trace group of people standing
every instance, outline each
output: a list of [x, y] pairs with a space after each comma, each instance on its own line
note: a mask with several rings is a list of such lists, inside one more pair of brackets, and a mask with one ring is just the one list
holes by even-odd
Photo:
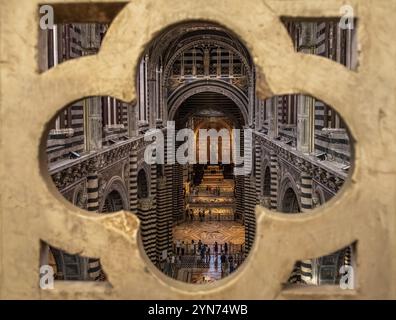
[[[175, 240], [175, 251], [177, 256], [191, 255], [195, 255], [199, 254], [203, 259], [206, 255], [210, 256], [211, 252], [210, 245], [205, 244], [200, 240], [196, 243], [192, 239], [190, 244], [186, 241]], [[224, 252], [227, 256], [229, 248], [228, 243], [224, 243], [224, 245], [219, 245], [217, 241], [213, 245], [213, 253], [216, 255]]]
[[[209, 220], [212, 220], [212, 213], [211, 209], [199, 209], [198, 212], [198, 217], [200, 222], [204, 222], [206, 219], [207, 216]], [[195, 215], [193, 210], [191, 209], [186, 209], [186, 221], [190, 221], [190, 222], [194, 221]]]
[[228, 243], [220, 244], [216, 242], [212, 245], [204, 244], [200, 239], [197, 243], [193, 240], [190, 241], [192, 242], [176, 240], [175, 243], [175, 253], [167, 256], [164, 260], [161, 261], [160, 266], [161, 270], [167, 275], [171, 277], [176, 277], [177, 270], [182, 267], [182, 256], [199, 256], [197, 262], [202, 263], [210, 263], [212, 257], [216, 269], [219, 261], [220, 262], [221, 268], [221, 273], [222, 277], [234, 272], [242, 261], [242, 255], [235, 254], [235, 256], [229, 252], [229, 247]]
[[167, 275], [173, 278], [177, 277], [176, 276], [176, 272], [177, 268], [180, 268], [181, 264], [181, 257], [180, 255], [178, 256], [174, 254], [171, 254], [161, 261], [159, 265], [160, 269]]

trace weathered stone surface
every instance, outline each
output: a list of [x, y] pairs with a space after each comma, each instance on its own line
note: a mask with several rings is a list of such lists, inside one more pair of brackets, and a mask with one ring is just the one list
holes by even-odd
[[[360, 0], [351, 1], [359, 20], [359, 67], [356, 73], [321, 57], [295, 53], [279, 16], [327, 17], [339, 15], [342, 0], [287, 0], [250, 0], [248, 4], [240, 0], [212, 1], [161, 0], [131, 1], [117, 15], [108, 32], [99, 54], [63, 63], [41, 75], [38, 71], [37, 54], [39, 0], [0, 1], [1, 14], [0, 45], [0, 137], [1, 141], [0, 202], [0, 298], [37, 298], [52, 299], [93, 298], [108, 299], [123, 298], [138, 299], [309, 298], [396, 298], [396, 113], [396, 44], [393, 39], [396, 32], [396, 21], [392, 14], [396, 9], [396, 2], [389, 0], [376, 1]], [[151, 265], [138, 240], [138, 221], [120, 213], [105, 217], [78, 210], [60, 196], [47, 173], [45, 157], [46, 124], [65, 105], [87, 96], [109, 95], [128, 102], [135, 99], [135, 72], [137, 62], [147, 43], [164, 27], [186, 20], [211, 20], [222, 24], [240, 36], [251, 51], [260, 74], [257, 91], [263, 96], [302, 93], [311, 95], [334, 107], [347, 123], [355, 142], [354, 146], [355, 158], [353, 172], [341, 194], [321, 208], [310, 213], [293, 216], [283, 215], [257, 208], [257, 229], [256, 240], [246, 263], [233, 275], [212, 285], [187, 285], [168, 279]], [[357, 290], [346, 292], [336, 287], [298, 288], [282, 291], [281, 285], [288, 277], [295, 261], [325, 255], [357, 240]], [[40, 239], [69, 252], [100, 258], [111, 285], [94, 283], [55, 283], [55, 290], [41, 290], [38, 286]], [[86, 21], [106, 21], [120, 6], [107, 16], [99, 4], [115, 1], [97, 0], [94, 11], [83, 10]], [[57, 9], [65, 12], [58, 17], [68, 19], [69, 5], [78, 6], [79, 0], [66, 0]]]

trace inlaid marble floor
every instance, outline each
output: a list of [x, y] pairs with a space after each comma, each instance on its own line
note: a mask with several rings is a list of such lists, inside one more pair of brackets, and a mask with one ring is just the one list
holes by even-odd
[[[222, 273], [221, 262], [220, 255], [211, 255], [209, 261], [205, 260], [204, 266], [199, 264], [194, 267], [190, 267], [184, 266], [178, 271], [177, 278], [180, 281], [191, 283], [199, 284], [208, 283], [214, 282], [221, 279], [226, 276], [229, 275], [230, 271], [228, 261], [226, 264], [226, 268], [224, 273]], [[243, 260], [238, 260], [235, 271]]]
[[195, 221], [193, 222], [186, 222], [174, 227], [173, 232], [173, 238], [176, 240], [187, 241], [189, 244], [193, 239], [196, 243], [200, 240], [204, 243], [210, 245], [214, 244], [216, 240], [220, 244], [224, 243], [243, 244], [245, 241], [245, 234], [244, 227], [241, 223], [233, 221], [209, 221], [203, 222]]

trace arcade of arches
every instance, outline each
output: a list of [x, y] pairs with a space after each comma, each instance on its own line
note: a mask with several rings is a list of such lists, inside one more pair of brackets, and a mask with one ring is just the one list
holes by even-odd
[[[346, 127], [339, 115], [329, 106], [311, 97], [299, 95], [276, 96], [262, 101], [255, 93], [256, 71], [252, 58], [242, 42], [229, 31], [217, 25], [201, 22], [189, 22], [166, 30], [151, 43], [142, 57], [137, 76], [138, 99], [135, 106], [110, 97], [92, 97], [74, 103], [66, 108], [57, 116], [48, 135], [47, 150], [49, 171], [59, 192], [74, 205], [92, 212], [108, 213], [125, 210], [137, 215], [141, 222], [141, 239], [147, 255], [154, 264], [170, 277], [189, 283], [204, 283], [216, 281], [237, 270], [248, 254], [255, 237], [255, 206], [259, 204], [273, 210], [291, 214], [306, 212], [331, 199], [339, 190], [347, 178], [351, 160], [350, 142]], [[284, 22], [297, 51], [314, 53], [336, 61], [352, 69], [356, 67], [355, 35], [353, 30], [340, 30], [335, 22], [321, 22]], [[65, 60], [97, 52], [109, 26], [96, 24], [62, 24], [51, 30], [41, 30], [40, 66], [44, 71]], [[148, 164], [144, 158], [148, 143], [143, 137], [151, 129], [161, 130], [168, 142], [167, 128], [169, 121], [174, 121], [176, 131], [188, 127], [194, 131], [196, 162], [185, 164], [176, 163]], [[296, 262], [288, 282], [314, 285], [339, 283], [340, 266], [353, 263], [353, 245], [326, 256]], [[48, 245], [49, 263], [54, 265], [57, 280], [107, 280], [99, 259], [71, 255]], [[247, 130], [252, 130], [253, 143], [249, 152], [242, 142], [240, 150], [246, 163], [251, 161], [253, 169], [246, 175], [235, 175], [234, 143], [232, 131], [240, 129], [242, 139]], [[212, 150], [210, 144], [199, 144], [200, 129], [220, 131], [224, 129], [229, 133], [219, 139], [218, 149]], [[205, 164], [199, 155], [204, 148], [211, 157]], [[165, 143], [165, 161], [175, 156]], [[182, 143], [176, 140], [176, 147]]]

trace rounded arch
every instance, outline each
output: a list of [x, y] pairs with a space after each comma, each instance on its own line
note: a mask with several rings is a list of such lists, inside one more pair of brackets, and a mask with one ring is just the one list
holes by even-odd
[[110, 212], [105, 210], [105, 208], [106, 200], [111, 201], [107, 199], [109, 198], [113, 199], [119, 204], [115, 207], [120, 209], [116, 211], [123, 210], [128, 210], [129, 208], [128, 202], [127, 191], [126, 187], [123, 181], [119, 176], [115, 176], [108, 182], [106, 187], [104, 190], [102, 198], [99, 207], [99, 212]]
[[244, 93], [240, 89], [225, 82], [217, 80], [200, 80], [193, 83], [185, 85], [179, 88], [169, 97], [168, 101], [169, 119], [174, 120], [176, 113], [178, 109], [185, 100], [194, 95], [199, 93], [208, 92], [218, 93], [223, 95], [227, 97], [234, 102], [239, 109], [243, 117], [244, 123], [248, 123], [248, 100]]
[[137, 180], [137, 195], [138, 199], [143, 199], [149, 197], [149, 187], [146, 170], [143, 168], [142, 168], [138, 171]]
[[202, 37], [191, 38], [187, 39], [191, 41], [189, 41], [181, 47], [176, 50], [170, 58], [167, 63], [164, 70], [164, 77], [163, 81], [166, 82], [170, 75], [170, 71], [172, 67], [175, 62], [181, 55], [185, 51], [195, 47], [202, 44], [212, 44], [220, 46], [230, 51], [238, 57], [242, 62], [245, 67], [248, 74], [248, 82], [252, 85], [254, 78], [253, 80], [252, 68], [249, 61], [248, 57], [247, 57], [231, 44], [223, 37], [217, 36], [211, 36], [207, 39], [202, 39]]
[[102, 212], [105, 213], [110, 213], [119, 211], [124, 209], [124, 206], [122, 202], [122, 198], [120, 194], [117, 190], [112, 190], [107, 196], [105, 199], [104, 203], [104, 207], [102, 208]]
[[270, 167], [267, 165], [265, 168], [264, 172], [263, 187], [262, 186], [263, 192], [263, 196], [268, 197], [272, 196], [271, 195], [271, 180]]
[[285, 192], [281, 201], [281, 208], [282, 212], [287, 213], [298, 213], [301, 211], [297, 195], [293, 189], [293, 188], [290, 187], [285, 190]]
[[[246, 67], [249, 78], [253, 79], [253, 60], [249, 51], [244, 43], [240, 39], [231, 29], [216, 22], [210, 21], [197, 20], [193, 21], [186, 21], [169, 26], [162, 31], [157, 38], [152, 41], [150, 49], [150, 63], [148, 72], [151, 77], [155, 76], [157, 66], [158, 62], [163, 68], [165, 75], [169, 75], [169, 69], [183, 50], [189, 50], [184, 46], [191, 47], [187, 44], [194, 42], [198, 45], [201, 43], [208, 44], [222, 45], [231, 51], [235, 53]], [[206, 37], [203, 38], [201, 34], [203, 31]], [[185, 48], [180, 50], [181, 46]], [[170, 60], [174, 62], [169, 63]]]
[[85, 209], [87, 208], [87, 193], [85, 187], [82, 185], [78, 185], [75, 189], [73, 194], [72, 203], [76, 206], [80, 208]]
[[301, 212], [301, 205], [299, 197], [299, 193], [297, 185], [292, 176], [288, 172], [283, 179], [280, 185], [279, 200], [280, 205], [278, 206], [282, 212], [287, 213], [296, 213]]

